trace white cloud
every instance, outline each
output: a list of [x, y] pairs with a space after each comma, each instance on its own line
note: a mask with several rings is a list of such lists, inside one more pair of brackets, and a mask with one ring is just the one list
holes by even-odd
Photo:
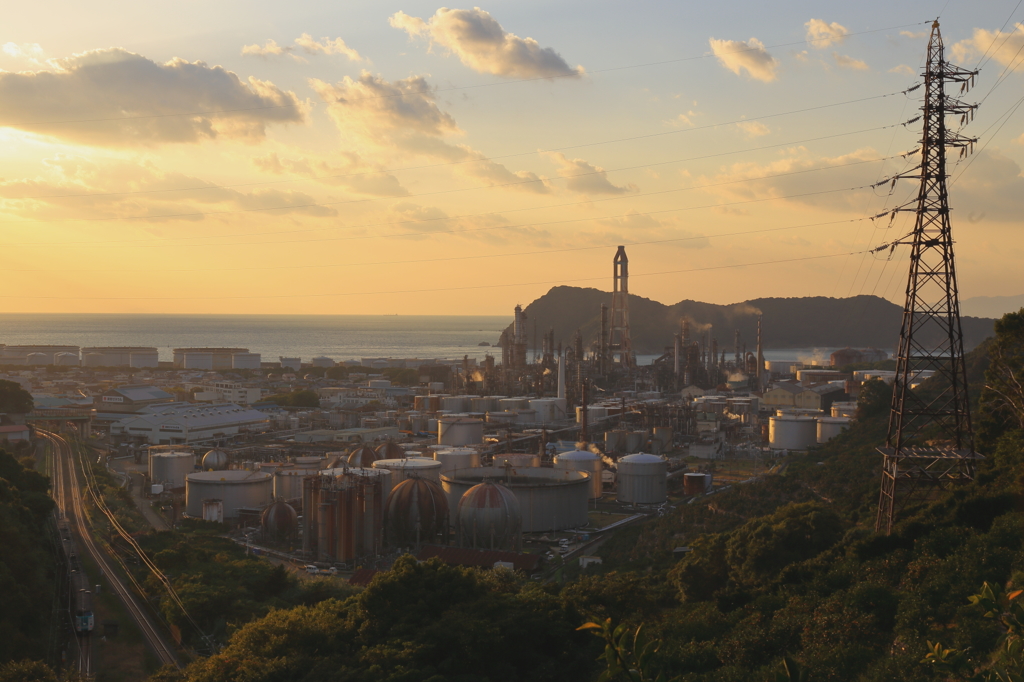
[[746, 71], [749, 77], [765, 82], [770, 82], [776, 79], [779, 62], [767, 52], [762, 42], [755, 38], [746, 41], [718, 40], [710, 37], [709, 43], [713, 53], [719, 60], [723, 66], [737, 75], [741, 75], [741, 71]]
[[454, 171], [490, 186], [507, 186], [511, 189], [546, 194], [551, 188], [545, 179], [529, 171], [512, 171], [503, 165], [488, 159], [480, 152], [467, 145], [449, 143], [445, 137], [462, 133], [453, 117], [439, 108], [434, 99], [433, 89], [424, 77], [414, 77], [392, 82], [364, 71], [358, 79], [347, 77], [334, 85], [313, 79], [309, 83], [323, 100], [329, 103], [328, 112], [343, 137], [356, 139], [390, 155], [427, 157], [451, 163]]
[[45, 53], [42, 47], [37, 43], [31, 43], [17, 44], [9, 41], [2, 46], [3, 53], [13, 58], [23, 60], [35, 65], [41, 65], [45, 58]]
[[354, 49], [348, 46], [341, 37], [332, 40], [326, 37], [321, 38], [321, 42], [315, 41], [309, 33], [303, 33], [300, 37], [295, 40], [295, 44], [309, 54], [314, 55], [318, 54], [333, 55], [340, 54], [346, 56], [349, 60], [357, 62], [364, 61], [364, 58]]
[[822, 20], [813, 18], [804, 24], [807, 28], [806, 39], [814, 48], [823, 49], [835, 44], [841, 44], [849, 32], [847, 28], [835, 22], [830, 24]]
[[567, 180], [567, 188], [571, 191], [587, 194], [621, 194], [632, 191], [636, 191], [636, 186], [631, 184], [620, 186], [615, 185], [607, 179], [607, 173], [603, 168], [593, 165], [582, 159], [568, 159], [564, 154], [556, 152], [550, 152], [546, 155], [558, 164], [558, 174]]
[[748, 139], [752, 139], [770, 134], [770, 129], [764, 124], [758, 121], [743, 121], [736, 124]]
[[324, 184], [343, 187], [355, 193], [372, 196], [404, 196], [410, 194], [394, 175], [368, 165], [356, 154], [350, 152], [340, 153], [337, 165], [321, 159], [310, 160], [306, 158], [290, 159], [281, 159], [276, 152], [268, 155], [254, 158], [252, 163], [261, 170], [279, 175], [289, 173], [313, 179]]
[[581, 77], [585, 70], [580, 66], [573, 68], [552, 48], [542, 47], [533, 38], [521, 38], [507, 31], [487, 12], [477, 7], [471, 10], [441, 8], [428, 20], [408, 15], [400, 10], [389, 18], [391, 26], [405, 31], [412, 37], [424, 37], [454, 54], [468, 67], [478, 72], [514, 78], [526, 78], [566, 76]]
[[191, 143], [214, 138], [227, 138], [254, 141], [264, 138], [267, 124], [303, 122], [305, 118], [304, 107], [293, 93], [282, 90], [270, 82], [249, 78], [247, 82], [223, 68], [176, 58], [162, 64], [119, 48], [92, 51], [66, 59], [50, 60], [54, 70], [0, 74], [0, 121], [5, 126], [82, 143], [113, 147], [144, 146], [165, 143]]
[[924, 38], [929, 36], [929, 33], [927, 31], [915, 32], [908, 31], [904, 30], [905, 31], [900, 31], [900, 35], [912, 39], [919, 39]]
[[833, 56], [836, 62], [839, 67], [854, 70], [869, 70], [869, 66], [865, 62], [846, 55], [842, 55], [837, 52], [833, 52]]
[[953, 45], [951, 50], [955, 60], [960, 63], [967, 63], [987, 52], [993, 60], [1004, 66], [1014, 63], [1014, 71], [1024, 68], [1024, 60], [1018, 60], [1024, 50], [1024, 24], [1016, 22], [1014, 30], [1008, 32], [996, 31], [992, 32], [978, 28], [974, 29], [972, 38], [960, 41]]
[[916, 74], [916, 71], [910, 66], [905, 64], [901, 64], [888, 70], [889, 73], [912, 76]]
[[247, 45], [242, 47], [241, 54], [245, 56], [258, 56], [262, 57], [273, 56], [280, 56], [292, 52], [293, 48], [289, 46], [279, 46], [274, 39], [268, 39], [263, 46], [256, 44]]

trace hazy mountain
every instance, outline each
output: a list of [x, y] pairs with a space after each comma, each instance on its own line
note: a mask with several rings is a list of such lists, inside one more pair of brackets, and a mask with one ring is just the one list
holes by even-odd
[[[689, 319], [694, 333], [710, 324], [721, 349], [732, 355], [735, 331], [740, 330], [741, 339], [750, 351], [756, 347], [757, 314], [762, 313], [765, 348], [838, 347], [876, 347], [893, 352], [898, 342], [902, 313], [901, 307], [876, 296], [860, 296], [842, 299], [822, 297], [756, 299], [729, 305], [720, 305], [688, 300], [669, 305], [631, 294], [630, 299], [631, 336], [636, 353], [658, 353], [672, 344], [672, 335], [680, 329], [680, 319]], [[528, 337], [531, 347], [539, 344], [540, 335], [553, 327], [556, 342], [569, 343], [578, 328], [588, 346], [600, 333], [600, 303], [611, 305], [611, 294], [591, 288], [558, 286], [526, 306]], [[971, 349], [992, 333], [994, 319], [966, 317], [962, 321], [966, 348]]]
[[1010, 312], [1015, 312], [1024, 307], [1024, 294], [1013, 296], [999, 296], [987, 297], [983, 296], [967, 298], [961, 301], [961, 314], [983, 317], [999, 318]]

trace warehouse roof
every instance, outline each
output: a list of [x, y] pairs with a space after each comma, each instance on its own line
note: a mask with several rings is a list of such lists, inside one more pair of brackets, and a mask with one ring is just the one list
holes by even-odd
[[157, 387], [148, 385], [127, 385], [115, 388], [108, 392], [119, 395], [133, 402], [139, 402], [157, 400], [165, 400], [173, 398], [173, 395]]

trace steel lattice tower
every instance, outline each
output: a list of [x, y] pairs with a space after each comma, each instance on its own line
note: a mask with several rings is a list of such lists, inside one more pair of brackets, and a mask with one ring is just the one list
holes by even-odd
[[608, 351], [613, 362], [618, 362], [623, 368], [632, 368], [636, 364], [631, 345], [629, 324], [628, 261], [624, 246], [620, 245], [614, 257], [613, 264], [614, 271], [610, 331], [609, 336]]
[[[981, 457], [975, 451], [969, 408], [957, 284], [947, 195], [946, 150], [959, 149], [963, 155], [975, 141], [947, 128], [946, 116], [959, 115], [961, 125], [969, 119], [977, 105], [967, 105], [946, 94], [946, 84], [960, 84], [960, 92], [966, 92], [978, 71], [968, 71], [945, 62], [938, 20], [932, 24], [924, 82], [923, 126], [919, 191], [912, 239], [896, 243], [911, 245], [910, 266], [886, 443], [880, 450], [884, 458], [876, 531], [889, 533], [902, 510], [912, 503], [925, 500], [933, 492], [973, 480], [975, 461]], [[913, 389], [927, 369], [935, 373], [927, 386]]]

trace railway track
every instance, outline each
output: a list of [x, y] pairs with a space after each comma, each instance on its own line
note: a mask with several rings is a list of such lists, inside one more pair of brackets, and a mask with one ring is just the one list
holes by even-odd
[[[148, 645], [162, 664], [170, 664], [179, 669], [183, 668], [172, 645], [168, 644], [132, 591], [112, 568], [105, 553], [95, 542], [87, 523], [73, 449], [66, 439], [55, 433], [37, 429], [37, 434], [51, 444], [53, 455], [53, 489], [57, 507], [58, 522], [67, 524], [68, 528], [79, 538], [81, 545], [97, 565], [139, 629]], [[87, 670], [79, 669], [86, 674], [92, 674], [91, 637], [84, 647], [80, 646], [79, 665], [86, 664]]]

